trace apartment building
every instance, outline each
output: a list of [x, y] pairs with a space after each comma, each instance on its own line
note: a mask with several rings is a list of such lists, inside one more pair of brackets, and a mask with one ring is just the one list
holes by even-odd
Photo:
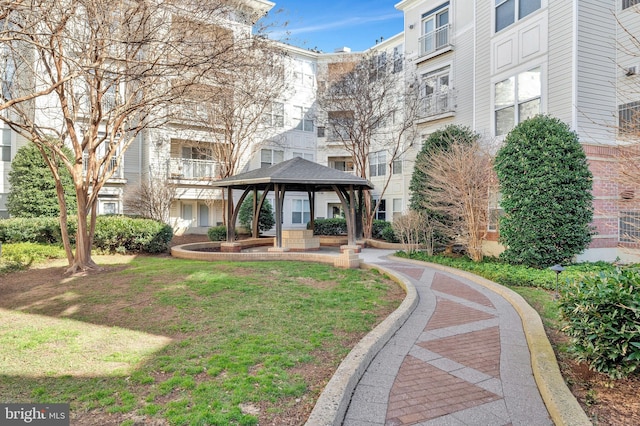
[[[376, 186], [372, 197], [380, 199], [382, 187], [389, 177], [376, 218], [389, 220], [406, 210], [410, 196], [408, 188], [420, 142], [437, 129], [450, 124], [467, 125], [482, 135], [485, 142], [497, 147], [516, 124], [540, 112], [560, 118], [579, 134], [594, 175], [594, 223], [597, 233], [583, 258], [611, 260], [629, 255], [620, 245], [631, 245], [638, 231], [628, 223], [638, 219], [634, 188], [620, 188], [617, 165], [618, 145], [630, 142], [630, 123], [640, 108], [638, 48], [628, 38], [640, 29], [640, 10], [636, 0], [579, 0], [563, 1], [539, 0], [484, 0], [471, 2], [458, 0], [402, 0], [394, 6], [404, 14], [404, 24], [396, 36], [382, 40], [365, 52], [351, 52], [346, 47], [327, 54], [286, 45], [289, 88], [264, 114], [264, 127], [243, 159], [239, 172], [266, 166], [298, 156], [347, 172], [354, 170], [351, 158], [338, 139], [326, 131], [327, 113], [318, 107], [318, 89], [330, 79], [330, 64], [365, 55], [393, 63], [393, 73], [401, 84], [414, 85], [420, 96], [419, 136], [407, 142], [406, 152], [391, 165], [384, 149], [372, 150], [369, 160], [371, 182]], [[154, 174], [164, 176], [178, 187], [178, 196], [171, 208], [171, 221], [177, 233], [205, 233], [208, 228], [223, 222], [223, 193], [207, 185], [216, 176], [217, 161], [206, 146], [207, 136], [185, 120], [200, 113], [196, 96], [193, 111], [176, 111], [176, 119], [164, 129], [142, 133], [126, 154], [121, 170], [101, 193], [99, 214], [125, 212], [124, 195], [126, 188]], [[3, 126], [0, 144], [0, 215], [6, 215], [7, 171], [17, 148], [24, 142]], [[311, 210], [306, 194], [286, 194], [283, 227], [305, 227]], [[317, 194], [315, 207], [316, 217], [339, 217], [341, 205], [334, 194]], [[497, 221], [490, 223], [487, 249], [497, 253]], [[499, 194], [495, 194], [491, 207], [493, 219], [499, 215]], [[265, 1], [253, 1], [262, 12], [275, 5]]]

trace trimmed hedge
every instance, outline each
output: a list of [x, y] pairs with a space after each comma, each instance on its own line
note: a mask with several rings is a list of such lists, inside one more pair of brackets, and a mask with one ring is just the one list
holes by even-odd
[[[208, 236], [209, 240], [214, 241], [226, 241], [227, 235], [227, 231], [226, 226], [215, 226], [217, 227], [213, 227], [209, 228], [208, 232]], [[237, 229], [235, 232], [235, 237], [237, 240], [238, 234]]]
[[[122, 216], [98, 216], [94, 238], [93, 248], [110, 252], [124, 252], [135, 253], [139, 252], [154, 253], [159, 253], [167, 251], [173, 235], [171, 227], [163, 223], [151, 219], [133, 218]], [[59, 220], [58, 218], [13, 218], [0, 220], [0, 243], [21, 243], [62, 244]], [[75, 218], [69, 218], [68, 225], [69, 234], [72, 244], [75, 242], [76, 223]]]
[[[342, 235], [346, 235], [347, 231], [346, 220], [343, 218], [331, 218], [327, 219], [315, 219], [314, 224], [314, 235], [337, 236]], [[308, 223], [306, 228], [310, 228], [310, 223]]]
[[169, 225], [150, 219], [145, 219], [131, 218], [124, 216], [99, 216], [96, 225], [94, 240], [94, 247], [111, 252], [122, 252], [135, 253], [139, 252], [154, 253], [166, 252], [169, 247], [169, 243], [173, 236], [173, 230]]
[[[316, 219], [315, 222], [314, 235], [322, 235], [333, 236], [346, 235], [347, 231], [346, 220], [343, 218], [331, 218], [327, 219]], [[381, 220], [374, 220], [372, 231], [372, 238], [377, 239], [384, 240], [388, 242], [398, 242], [392, 227], [391, 223]], [[307, 226], [309, 229], [309, 224]]]
[[579, 360], [587, 362], [591, 369], [606, 374], [613, 379], [623, 378], [640, 369], [640, 291], [640, 271], [636, 268], [617, 271], [607, 271], [585, 277], [580, 280], [576, 280], [562, 290], [559, 306], [562, 317], [569, 324], [563, 329], [572, 339], [571, 350]]

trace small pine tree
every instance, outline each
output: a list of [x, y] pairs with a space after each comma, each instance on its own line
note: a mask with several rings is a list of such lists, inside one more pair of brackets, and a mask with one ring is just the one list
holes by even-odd
[[507, 135], [504, 145], [497, 154], [495, 166], [502, 193], [501, 205], [505, 213], [500, 222], [500, 238], [506, 249], [502, 256], [507, 262], [542, 268], [559, 263], [566, 263], [589, 246], [593, 232], [590, 226], [593, 214], [592, 177], [584, 151], [575, 132], [571, 131], [568, 125], [553, 117], [540, 115], [520, 123]]
[[[8, 195], [7, 206], [9, 214], [14, 217], [59, 217], [60, 209], [57, 196], [54, 179], [51, 171], [45, 162], [38, 148], [33, 144], [28, 144], [18, 150], [12, 162], [8, 180], [11, 185], [10, 191]], [[74, 214], [76, 210], [75, 192], [71, 176], [66, 168], [60, 164], [58, 168], [64, 189], [66, 204], [69, 214]], [[68, 154], [72, 158], [70, 150]]]
[[[259, 214], [259, 222], [258, 227], [259, 231], [268, 231], [275, 225], [275, 221], [272, 206], [268, 199], [265, 199]], [[238, 214], [238, 219], [241, 225], [247, 229], [251, 229], [253, 218], [253, 195], [251, 193], [245, 198]]]

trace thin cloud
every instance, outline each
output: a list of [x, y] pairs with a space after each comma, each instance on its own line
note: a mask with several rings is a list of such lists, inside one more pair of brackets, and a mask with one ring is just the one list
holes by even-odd
[[389, 13], [387, 14], [363, 17], [359, 17], [349, 18], [338, 21], [326, 22], [326, 23], [295, 28], [289, 28], [285, 31], [274, 31], [271, 35], [275, 37], [287, 36], [314, 33], [339, 28], [349, 27], [376, 22], [380, 22], [399, 18], [399, 13]]

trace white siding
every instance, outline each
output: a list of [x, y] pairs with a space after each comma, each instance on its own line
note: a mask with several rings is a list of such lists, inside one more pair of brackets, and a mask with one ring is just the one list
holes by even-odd
[[549, 1], [549, 55], [547, 97], [548, 95], [548, 107], [547, 112], [551, 115], [558, 118], [569, 125], [573, 125], [573, 81], [574, 57], [573, 48], [575, 39], [574, 34], [574, 28], [571, 24], [574, 20], [574, 12], [573, 1]]
[[579, 0], [578, 5], [577, 94], [577, 119], [578, 125], [577, 132], [582, 142], [587, 143], [610, 144], [615, 142], [615, 135], [613, 127], [615, 114], [617, 109], [615, 87], [616, 67], [615, 63], [616, 51], [615, 43], [616, 23], [612, 15], [612, 3], [597, 0]]

